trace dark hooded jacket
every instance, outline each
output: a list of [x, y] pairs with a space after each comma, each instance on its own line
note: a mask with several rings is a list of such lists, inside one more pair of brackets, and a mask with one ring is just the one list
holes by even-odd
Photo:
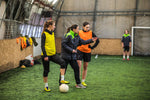
[[63, 59], [72, 60], [76, 60], [77, 58], [76, 57], [76, 53], [72, 53], [73, 49], [76, 50], [77, 48], [77, 46], [79, 46], [83, 44], [84, 46], [84, 44], [88, 44], [93, 42], [93, 40], [91, 39], [85, 41], [79, 37], [79, 35], [75, 33], [71, 30], [69, 31], [71, 32], [66, 33], [63, 38], [61, 44], [61, 56]]

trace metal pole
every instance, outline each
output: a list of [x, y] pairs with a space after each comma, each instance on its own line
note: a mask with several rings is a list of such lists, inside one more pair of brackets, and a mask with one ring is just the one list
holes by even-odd
[[[150, 10], [137, 10], [139, 11], [133, 10], [109, 10], [107, 11], [96, 11], [96, 13], [126, 13], [130, 12], [128, 13], [133, 12], [143, 12], [141, 13], [146, 12], [150, 12]], [[95, 13], [92, 11], [61, 11], [61, 13]], [[54, 11], [58, 12], [60, 11], [56, 10]]]
[[95, 4], [93, 17], [93, 26], [92, 31], [95, 32], [96, 19], [96, 13], [98, 0], [95, 0]]
[[14, 19], [15, 21], [17, 19], [19, 15], [21, 10], [21, 6], [24, 0], [20, 0], [20, 2], [19, 6], [17, 10], [17, 12]]
[[[28, 32], [27, 34], [28, 30], [30, 30], [31, 23], [30, 25], [29, 21], [30, 21], [32, 22], [33, 18], [30, 20], [30, 18], [27, 24], [26, 22], [26, 27], [25, 34], [23, 35], [28, 35]], [[28, 3], [31, 4], [29, 6], [32, 10], [33, 2], [32, 4]], [[31, 11], [30, 12], [31, 14]]]
[[[133, 26], [136, 26], [136, 13], [138, 9], [139, 1], [140, 0], [136, 0], [135, 11], [136, 11], [135, 14], [134, 18], [134, 22]], [[133, 36], [134, 33], [132, 33], [132, 55], [131, 53], [132, 57], [133, 55], [134, 43], [134, 37], [133, 39], [134, 34]], [[134, 31], [134, 28], [132, 28], [132, 32]]]
[[36, 26], [35, 23], [37, 14], [36, 13], [35, 11], [33, 19], [30, 25], [29, 33], [28, 36], [32, 35], [31, 36], [33, 35], [34, 26]]
[[13, 15], [15, 7], [16, 6], [17, 0], [13, 1], [13, 3], [12, 8], [10, 14], [9, 19], [13, 19]]
[[[135, 11], [135, 15], [136, 15], [137, 10], [138, 10], [139, 0], [136, 0]], [[132, 26], [136, 26], [136, 16], [135, 17], [134, 15], [134, 25]], [[133, 40], [132, 39], [132, 41], [133, 41]]]
[[[8, 5], [11, 0], [8, 0], [7, 5], [6, 3], [6, 8], [2, 17], [2, 19], [3, 19], [6, 12], [6, 10], [8, 6]], [[1, 20], [0, 27], [1, 27], [2, 22]]]
[[[62, 0], [62, 2], [57, 16], [56, 21], [56, 25], [57, 27], [58, 20], [60, 16], [61, 11], [64, 1], [65, 0]], [[56, 32], [56, 29], [55, 30]]]
[[[27, 34], [29, 37], [30, 33], [32, 35], [30, 32], [31, 32], [31, 28], [35, 25], [34, 24], [36, 17], [36, 13], [38, 10], [37, 8], [36, 11], [35, 11], [32, 19], [30, 24], [28, 25], [30, 25], [29, 30], [29, 33]], [[32, 6], [33, 6], [33, 5], [32, 4]], [[32, 23], [33, 23], [33, 24], [32, 25]], [[33, 30], [32, 31], [33, 33]]]
[[[150, 14], [98, 14], [100, 15], [95, 15], [98, 16], [150, 16]], [[62, 14], [59, 16], [94, 16], [92, 15], [85, 15], [87, 14], [81, 15], [68, 15]]]
[[2, 0], [0, 0], [0, 5], [1, 7]]
[[[34, 36], [35, 38], [37, 36], [38, 37], [40, 27], [38, 28], [38, 30], [36, 25], [36, 30]], [[42, 17], [40, 13], [39, 23], [38, 21], [38, 26], [40, 26], [41, 25], [39, 25]], [[42, 8], [42, 12], [43, 10], [45, 8]]]
[[54, 9], [52, 10], [55, 10], [60, 2], [62, 0], [59, 0], [55, 6], [53, 7]]
[[31, 36], [33, 36], [33, 30], [35, 30], [34, 33], [36, 32], [36, 27], [38, 26], [35, 25], [36, 19], [38, 15], [38, 12], [40, 6], [38, 5], [37, 4], [38, 8], [38, 9], [37, 9], [35, 14], [36, 14], [35, 18], [33, 22], [34, 26], [32, 30]]
[[133, 40], [134, 32], [134, 28], [132, 26], [132, 42], [131, 53], [132, 57], [133, 55]]

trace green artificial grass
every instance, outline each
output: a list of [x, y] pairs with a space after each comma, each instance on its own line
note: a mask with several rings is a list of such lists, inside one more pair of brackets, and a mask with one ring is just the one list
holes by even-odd
[[69, 92], [67, 93], [63, 93], [59, 92], [59, 86], [58, 82], [59, 76], [59, 70], [60, 66], [52, 62], [51, 61], [50, 68], [51, 72], [49, 74], [48, 79], [49, 87], [50, 87], [52, 91], [50, 92], [45, 92], [44, 89], [43, 76], [43, 68], [42, 64], [40, 65], [36, 65], [32, 67], [28, 67], [24, 69], [18, 68], [14, 69], [1, 73], [0, 74], [0, 100], [55, 100], [150, 100], [150, 57], [130, 57], [130, 61], [124, 60], [126, 61], [122, 61], [122, 56], [99, 56], [96, 60], [93, 55], [92, 57], [92, 61], [89, 63], [87, 76], [86, 81], [87, 85], [89, 86], [85, 89], [79, 89], [75, 88], [75, 84], [74, 73], [72, 69], [69, 64], [65, 78], [66, 80], [70, 81], [69, 88]]

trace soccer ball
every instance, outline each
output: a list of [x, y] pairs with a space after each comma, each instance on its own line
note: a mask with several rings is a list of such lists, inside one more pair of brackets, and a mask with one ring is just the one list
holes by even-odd
[[60, 92], [68, 92], [69, 90], [69, 86], [66, 84], [61, 84], [59, 87]]

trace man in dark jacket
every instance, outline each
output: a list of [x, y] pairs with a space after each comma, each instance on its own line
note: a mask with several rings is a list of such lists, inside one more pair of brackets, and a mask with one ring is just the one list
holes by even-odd
[[[75, 78], [77, 86], [76, 84], [76, 88], [87, 88], [81, 84], [80, 80], [79, 71], [79, 67], [77, 61], [76, 54], [77, 56], [76, 52], [77, 53], [76, 49], [77, 47], [78, 46], [82, 44], [86, 44], [91, 43], [96, 40], [98, 39], [96, 38], [90, 39], [85, 41], [80, 38], [78, 34], [79, 30], [79, 26], [77, 25], [73, 25], [69, 28], [67, 29], [71, 31], [69, 31], [67, 32], [62, 40], [61, 47], [62, 45], [61, 52], [61, 57], [65, 60], [66, 66], [66, 70], [67, 68], [68, 63], [70, 64], [74, 71]], [[64, 75], [61, 75], [61, 78], [60, 83], [64, 83], [62, 82], [64, 79]]]
[[129, 60], [129, 49], [131, 46], [131, 38], [129, 33], [128, 30], [125, 30], [125, 33], [123, 34], [122, 41], [122, 46], [124, 50], [123, 51], [123, 60], [125, 60], [125, 54], [127, 50], [127, 60]]

